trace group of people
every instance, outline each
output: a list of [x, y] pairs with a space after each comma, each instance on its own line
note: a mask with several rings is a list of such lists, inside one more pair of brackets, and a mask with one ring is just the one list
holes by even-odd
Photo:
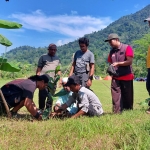
[[[94, 54], [88, 49], [89, 43], [89, 39], [85, 37], [78, 39], [80, 50], [76, 51], [71, 68], [69, 74], [68, 78], [62, 78], [61, 81], [63, 88], [62, 90], [65, 91], [65, 94], [59, 97], [54, 106], [52, 116], [58, 115], [65, 111], [68, 117], [75, 118], [83, 115], [94, 116], [100, 116], [104, 113], [101, 103], [99, 99], [96, 95], [90, 88], [93, 78], [95, 66]], [[41, 120], [42, 118], [42, 113], [45, 108], [45, 104], [48, 92], [47, 87], [50, 77], [54, 78], [55, 74], [55, 70], [57, 66], [61, 64], [59, 59], [56, 55], [57, 47], [55, 44], [50, 44], [48, 47], [48, 53], [43, 55], [39, 58], [38, 65], [35, 76], [32, 76], [27, 79], [18, 79], [10, 82], [1, 87], [1, 90], [5, 98], [9, 108], [12, 114], [16, 114], [21, 107], [25, 106], [27, 109], [36, 119]], [[108, 56], [108, 62], [113, 69], [115, 70], [115, 74], [111, 74], [112, 78], [111, 85], [111, 91], [112, 99], [113, 113], [120, 113], [124, 110], [132, 110], [134, 100], [133, 95], [133, 82], [134, 76], [132, 68], [132, 65], [134, 54], [132, 47], [128, 45], [121, 42], [119, 36], [115, 33], [111, 33], [105, 41], [108, 42], [111, 48], [110, 52]], [[150, 95], [150, 46], [149, 48], [147, 58], [147, 66], [148, 70], [147, 81], [146, 87]], [[33, 98], [34, 92], [37, 87], [39, 90], [39, 108], [36, 107]], [[0, 112], [5, 113], [6, 111], [2, 100], [0, 97]], [[150, 17], [144, 20], [148, 21], [150, 26]], [[59, 70], [58, 74], [61, 75], [61, 70]], [[150, 109], [146, 112], [150, 114]], [[50, 70], [49, 74], [46, 72]]]

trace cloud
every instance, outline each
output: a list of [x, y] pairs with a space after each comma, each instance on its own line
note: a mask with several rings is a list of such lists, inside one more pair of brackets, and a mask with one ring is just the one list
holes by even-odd
[[61, 39], [56, 42], [56, 45], [59, 46], [66, 44], [73, 41], [74, 40], [76, 39], [68, 38], [66, 39]]
[[71, 15], [66, 14], [64, 15], [46, 16], [48, 15], [44, 14], [41, 10], [37, 10], [29, 14], [19, 13], [13, 14], [12, 13], [11, 18], [16, 19], [19, 23], [23, 24], [23, 28], [33, 30], [35, 30], [39, 32], [56, 32], [63, 35], [67, 36], [71, 38], [77, 38], [89, 33], [100, 30], [104, 28], [109, 25], [112, 21], [110, 17], [94, 17], [87, 15], [89, 16], [79, 16], [77, 12], [75, 11], [71, 11]]
[[79, 13], [77, 11], [73, 11], [72, 9], [71, 14], [73, 15], [77, 15]]
[[138, 8], [139, 6], [139, 4], [137, 4], [133, 6], [135, 7], [133, 8]]

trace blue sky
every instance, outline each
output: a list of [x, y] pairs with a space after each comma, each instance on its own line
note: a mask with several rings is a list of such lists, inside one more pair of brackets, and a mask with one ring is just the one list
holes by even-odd
[[[109, 25], [112, 22], [120, 18], [120, 17], [134, 13], [140, 10], [149, 4], [149, 0], [10, 0], [7, 2], [4, 0], [0, 0], [0, 7], [1, 5], [0, 14], [0, 19], [5, 20], [14, 21], [22, 24], [24, 26], [20, 29], [12, 30], [8, 30], [0, 28], [0, 33], [9, 39], [13, 44], [12, 46], [8, 47], [7, 51], [20, 46], [27, 45], [37, 47], [42, 47], [47, 46], [51, 43], [54, 43], [58, 45], [62, 45], [79, 38], [89, 33], [103, 29]], [[0, 44], [0, 54], [4, 53], [5, 47]]]

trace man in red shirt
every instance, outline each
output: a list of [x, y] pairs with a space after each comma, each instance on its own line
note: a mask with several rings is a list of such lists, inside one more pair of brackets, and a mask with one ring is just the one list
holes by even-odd
[[119, 113], [123, 111], [124, 110], [133, 109], [133, 82], [134, 76], [132, 72], [132, 63], [134, 55], [133, 51], [131, 47], [131, 46], [121, 43], [117, 34], [113, 33], [109, 35], [107, 40], [104, 41], [107, 42], [108, 42], [112, 48], [108, 56], [108, 61], [115, 69], [117, 74], [116, 75], [112, 75], [111, 89], [113, 108], [113, 112], [115, 113]]

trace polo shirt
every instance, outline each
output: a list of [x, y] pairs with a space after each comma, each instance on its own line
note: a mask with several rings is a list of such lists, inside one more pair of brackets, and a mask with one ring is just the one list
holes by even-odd
[[50, 75], [50, 77], [54, 78], [55, 74], [55, 70], [58, 65], [61, 65], [59, 58], [55, 55], [56, 56], [51, 56], [47, 54], [43, 54], [40, 58], [38, 62], [38, 67], [42, 68], [40, 75], [43, 75], [44, 74], [48, 71], [52, 71], [46, 74], [48, 74]]

